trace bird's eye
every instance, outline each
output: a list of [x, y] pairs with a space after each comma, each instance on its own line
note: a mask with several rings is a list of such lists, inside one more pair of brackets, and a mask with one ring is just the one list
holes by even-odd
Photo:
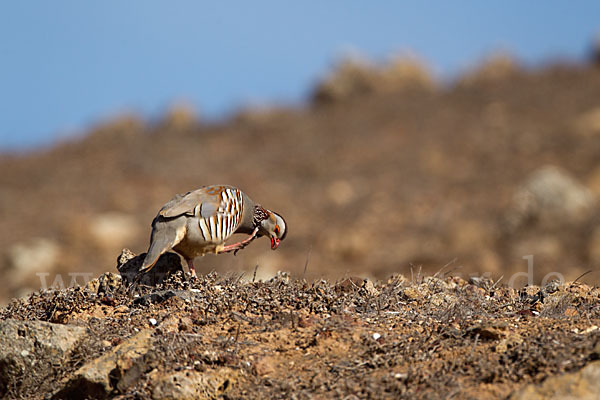
[[278, 235], [280, 231], [280, 229], [278, 225], [276, 225], [274, 229], [274, 232]]

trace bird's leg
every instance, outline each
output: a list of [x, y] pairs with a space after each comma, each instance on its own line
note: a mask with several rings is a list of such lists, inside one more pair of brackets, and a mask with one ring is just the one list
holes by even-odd
[[195, 278], [197, 277], [197, 274], [195, 268], [193, 264], [193, 259], [186, 259], [187, 264], [192, 277]]
[[256, 235], [258, 231], [258, 228], [255, 228], [251, 235], [243, 241], [233, 244], [224, 247], [219, 253], [224, 253], [234, 251], [234, 255], [238, 251], [244, 248], [252, 241], [256, 238]]

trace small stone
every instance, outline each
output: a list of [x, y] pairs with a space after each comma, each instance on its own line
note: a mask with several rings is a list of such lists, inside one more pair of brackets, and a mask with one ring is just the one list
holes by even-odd
[[125, 305], [120, 305], [116, 307], [114, 311], [116, 313], [125, 313], [129, 312], [129, 307]]
[[585, 329], [585, 330], [580, 333], [582, 334], [587, 334], [595, 331], [599, 329], [598, 326], [594, 325], [590, 327]]
[[157, 324], [157, 320], [153, 318], [150, 318], [149, 321], [150, 324], [154, 326], [158, 325]]
[[275, 361], [273, 358], [269, 357], [263, 357], [254, 364], [254, 369], [255, 373], [259, 376], [263, 376], [268, 375], [274, 372], [275, 370]]
[[423, 298], [423, 293], [416, 288], [414, 287], [406, 287], [403, 292], [405, 297], [411, 300], [419, 300]]
[[349, 293], [354, 291], [358, 291], [363, 286], [365, 279], [358, 277], [349, 277], [337, 283], [335, 287], [336, 292]]
[[379, 292], [375, 287], [372, 281], [367, 279], [365, 279], [363, 287], [367, 293], [369, 295], [374, 297], [375, 296], [379, 295]]
[[573, 307], [569, 307], [564, 311], [564, 315], [568, 317], [575, 317], [579, 314], [577, 310]]
[[372, 337], [373, 337], [374, 340], [379, 340], [377, 339], [381, 338], [381, 334], [377, 333], [373, 333]]

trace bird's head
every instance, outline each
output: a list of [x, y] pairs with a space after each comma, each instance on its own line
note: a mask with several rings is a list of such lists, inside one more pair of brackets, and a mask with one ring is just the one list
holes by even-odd
[[258, 228], [258, 236], [268, 236], [271, 241], [271, 247], [274, 251], [279, 245], [280, 241], [286, 237], [287, 233], [287, 225], [283, 217], [276, 213], [269, 210], [263, 209], [261, 209], [259, 213], [261, 217], [257, 226]]

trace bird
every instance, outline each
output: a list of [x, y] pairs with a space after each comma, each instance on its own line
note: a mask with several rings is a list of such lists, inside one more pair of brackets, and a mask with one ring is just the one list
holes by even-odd
[[[178, 194], [161, 208], [151, 224], [152, 228], [149, 248], [139, 271], [146, 272], [151, 270], [162, 254], [172, 249], [184, 258], [193, 277], [197, 276], [193, 262], [194, 258], [210, 253], [219, 254], [238, 251], [244, 248], [257, 238], [263, 236], [270, 237], [272, 250], [276, 250], [287, 234], [287, 225], [283, 217], [277, 213], [264, 208], [250, 199], [248, 195], [236, 187], [228, 185], [210, 185], [182, 194]], [[245, 240], [231, 245], [224, 244], [232, 235], [237, 233], [250, 234]]]

